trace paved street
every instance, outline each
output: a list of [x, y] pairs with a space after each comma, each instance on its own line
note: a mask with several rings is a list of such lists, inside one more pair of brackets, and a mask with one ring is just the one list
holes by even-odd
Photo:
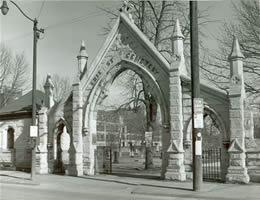
[[[134, 194], [131, 193], [136, 189], [137, 186], [108, 182], [79, 178], [69, 177], [53, 176], [51, 177], [41, 177], [41, 185], [28, 185], [1, 183], [1, 191], [0, 200], [29, 200], [33, 199], [42, 200], [60, 200], [58, 199], [67, 200], [78, 200], [82, 199], [87, 200], [113, 200], [117, 199], [124, 200], [146, 200], [151, 199], [164, 200], [173, 199], [169, 197], [161, 197], [148, 195]], [[50, 180], [50, 182], [47, 181]]]
[[202, 192], [195, 192], [191, 191], [191, 182], [172, 182], [147, 179], [124, 177], [105, 175], [78, 177], [47, 175], [38, 176], [36, 182], [32, 182], [28, 180], [29, 174], [21, 173], [15, 174], [11, 174], [0, 172], [0, 200], [7, 200], [60, 200], [58, 199], [67, 200], [82, 200], [80, 199], [89, 200], [149, 200], [179, 200], [183, 199], [188, 200], [198, 200], [202, 199], [209, 200], [217, 199], [226, 200], [255, 200], [259, 199], [260, 193], [260, 184], [239, 185], [237, 184], [205, 183]]

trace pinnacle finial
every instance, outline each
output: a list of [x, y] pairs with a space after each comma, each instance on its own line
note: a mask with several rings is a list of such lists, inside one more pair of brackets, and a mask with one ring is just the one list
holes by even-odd
[[88, 53], [87, 55], [84, 39], [83, 41], [82, 39], [79, 53], [78, 58], [81, 57], [88, 57]]
[[80, 51], [87, 48], [85, 46], [85, 41], [83, 40], [82, 39], [81, 44]]
[[46, 79], [46, 81], [44, 85], [45, 88], [48, 87], [54, 88], [54, 85], [51, 78], [51, 74], [48, 73]]
[[133, 21], [134, 23], [134, 20], [132, 16], [131, 11], [133, 8], [134, 7], [132, 3], [128, 0], [124, 0], [123, 5], [119, 10], [121, 12], [126, 14], [132, 23]]
[[229, 59], [232, 60], [240, 58], [241, 59], [245, 58], [240, 49], [240, 46], [237, 38], [234, 36], [233, 41], [232, 47], [232, 51], [230, 55], [229, 54]]
[[176, 19], [175, 30], [173, 36], [173, 38], [179, 38], [184, 39], [184, 37], [181, 31], [180, 22], [179, 24], [179, 19], [178, 18]]
[[120, 13], [121, 12], [123, 11], [127, 13], [128, 12], [132, 9], [133, 5], [131, 4], [129, 0], [124, 0], [123, 5], [120, 9]]

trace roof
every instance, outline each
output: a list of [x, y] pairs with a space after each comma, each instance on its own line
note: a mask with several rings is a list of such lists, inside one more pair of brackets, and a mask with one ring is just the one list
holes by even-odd
[[[15, 100], [9, 103], [4, 107], [1, 109], [0, 110], [0, 114], [9, 113], [14, 113], [20, 111], [31, 111], [32, 107], [32, 91], [31, 91], [26, 94]], [[37, 107], [41, 106], [43, 104], [45, 95], [42, 91], [36, 90], [36, 103]]]
[[[98, 66], [102, 61], [109, 49], [113, 43], [116, 37], [119, 33], [119, 29], [122, 24], [126, 26], [129, 32], [142, 46], [160, 65], [164, 71], [169, 71], [170, 67], [169, 61], [158, 51], [154, 45], [146, 36], [135, 24], [129, 17], [125, 12], [121, 12], [114, 26], [102, 46], [94, 60], [92, 62], [89, 68], [90, 69], [89, 74], [85, 74], [85, 72], [81, 74], [81, 82], [84, 88], [90, 80], [91, 81], [98, 71], [99, 70]], [[208, 91], [212, 91], [220, 95], [224, 99], [228, 98], [226, 92], [216, 87], [211, 81], [207, 80], [201, 78], [201, 87]], [[177, 32], [175, 32], [175, 37], [181, 37], [183, 36], [180, 30], [179, 20], [176, 21]], [[182, 80], [191, 82], [191, 79], [189, 75], [182, 74]]]
[[[165, 71], [168, 71], [170, 67], [169, 63], [163, 55], [158, 51], [154, 45], [145, 35], [124, 12], [120, 12], [120, 14], [114, 26], [106, 39], [94, 60], [92, 62], [89, 68], [90, 70], [89, 74], [90, 74], [93, 78], [98, 70], [98, 66], [101, 62], [112, 45], [116, 37], [119, 33], [120, 26], [125, 25], [129, 32], [142, 46], [142, 48], [148, 52], [161, 66]], [[81, 76], [82, 82], [84, 86], [88, 81], [92, 79], [92, 78], [87, 75], [83, 73]]]
[[[203, 90], [206, 91], [208, 94], [209, 92], [212, 96], [219, 97], [225, 101], [229, 100], [228, 99], [228, 96], [226, 92], [227, 91], [221, 90], [223, 89], [218, 88], [210, 81], [206, 79], [202, 79], [201, 77], [200, 81], [200, 85], [202, 92]], [[191, 78], [192, 77], [188, 76], [182, 74], [181, 76], [181, 80], [190, 84], [191, 84]]]

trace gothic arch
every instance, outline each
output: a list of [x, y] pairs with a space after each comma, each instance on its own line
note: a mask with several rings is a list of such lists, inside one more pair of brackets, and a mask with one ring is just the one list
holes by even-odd
[[[160, 106], [162, 115], [162, 123], [168, 123], [169, 117], [167, 111], [168, 107], [168, 103], [166, 98], [164, 97], [168, 95], [169, 94], [164, 94], [168, 91], [164, 90], [164, 92], [161, 87], [157, 81], [154, 77], [148, 70], [144, 68], [138, 63], [129, 60], [123, 59], [118, 62], [112, 66], [107, 71], [100, 79], [90, 90], [88, 88], [88, 91], [90, 91], [83, 107], [84, 109], [84, 114], [85, 120], [84, 118], [85, 125], [87, 125], [86, 121], [88, 118], [88, 114], [96, 104], [98, 99], [102, 99], [102, 97], [105, 97], [109, 87], [113, 84], [114, 80], [122, 73], [127, 70], [131, 70], [138, 74], [141, 78], [149, 87], [149, 91], [155, 96], [156, 100]], [[83, 90], [84, 92], [84, 87]]]
[[[220, 116], [214, 109], [207, 105], [204, 105], [204, 119], [207, 116], [211, 116], [209, 117], [213, 119], [211, 120], [214, 120], [215, 125], [218, 127], [221, 133], [222, 138], [222, 142], [228, 141], [229, 137], [228, 138], [228, 133], [225, 124]], [[192, 139], [192, 123], [191, 116], [190, 118], [185, 125], [184, 128], [186, 134], [185, 137], [185, 141], [189, 143]]]
[[54, 129], [54, 135], [56, 133], [57, 135], [57, 130], [60, 125], [63, 124], [64, 124], [64, 127], [65, 125], [68, 131], [68, 133], [71, 133], [72, 129], [70, 124], [66, 121], [67, 120], [62, 117], [60, 118], [59, 119], [55, 124]]
[[[51, 142], [52, 150], [53, 151], [50, 151], [51, 156], [49, 158], [52, 168], [51, 170], [55, 173], [61, 173], [57, 166], [57, 160], [61, 160], [61, 150], [57, 148], [60, 148], [61, 137], [61, 133], [62, 135], [65, 126], [70, 137], [70, 142], [71, 140], [72, 129], [69, 123], [62, 117], [55, 123], [55, 124], [53, 129]], [[61, 170], [64, 171], [64, 169]]]
[[[162, 89], [160, 85], [153, 75], [152, 75], [150, 71], [145, 68], [138, 63], [125, 59], [121, 59], [113, 65], [111, 65], [107, 71], [91, 89], [88, 89], [89, 93], [84, 103], [83, 108], [83, 117], [84, 127], [88, 129], [88, 134], [87, 141], [92, 141], [92, 137], [96, 132], [97, 105], [99, 105], [106, 96], [106, 93], [111, 85], [112, 85], [115, 79], [122, 73], [127, 70], [131, 70], [138, 74], [143, 81], [148, 85], [148, 89], [156, 99], [156, 102], [159, 104], [161, 111], [162, 124], [169, 124], [168, 102], [167, 100], [168, 94], [164, 94], [167, 92], [167, 88]], [[83, 152], [92, 152], [94, 155], [94, 149], [97, 148], [93, 145], [83, 145]], [[94, 173], [94, 166], [90, 166], [90, 174]], [[85, 91], [83, 87], [83, 92]]]

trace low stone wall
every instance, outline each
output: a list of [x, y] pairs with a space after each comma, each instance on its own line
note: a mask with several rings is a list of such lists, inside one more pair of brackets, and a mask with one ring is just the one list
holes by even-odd
[[256, 150], [248, 150], [246, 154], [246, 164], [248, 169], [248, 173], [250, 177], [250, 181], [255, 182], [260, 182], [260, 149]]

